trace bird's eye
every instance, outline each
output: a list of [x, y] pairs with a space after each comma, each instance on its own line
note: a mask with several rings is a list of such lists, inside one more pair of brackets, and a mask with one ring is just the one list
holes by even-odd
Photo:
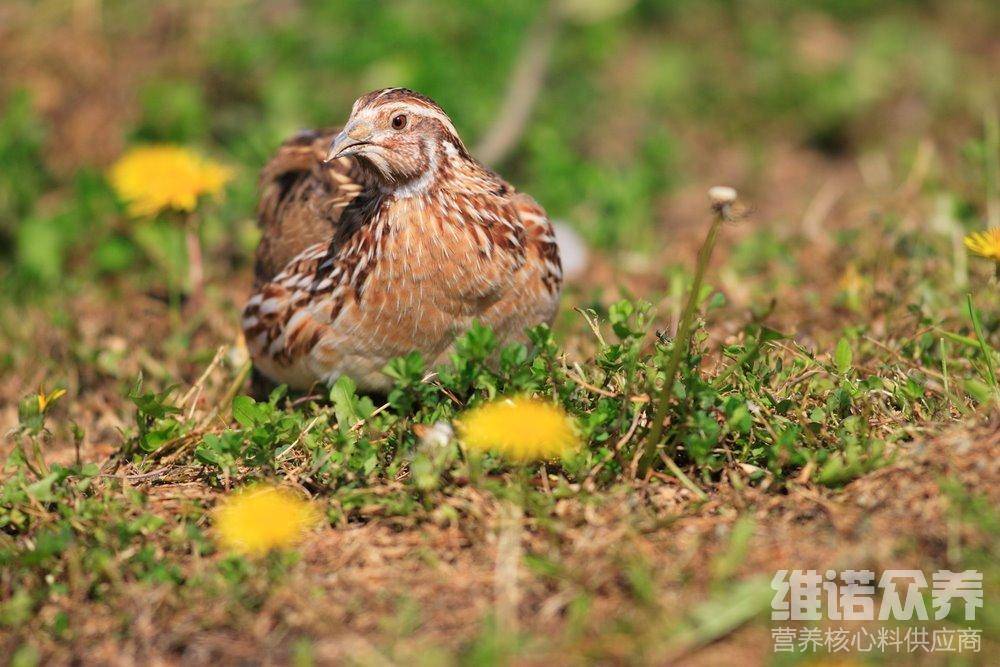
[[401, 130], [405, 128], [407, 123], [407, 116], [404, 114], [398, 114], [392, 118], [391, 123], [392, 128], [396, 130]]

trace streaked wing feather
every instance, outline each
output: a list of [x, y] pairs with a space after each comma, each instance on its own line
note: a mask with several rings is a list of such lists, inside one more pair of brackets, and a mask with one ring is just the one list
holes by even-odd
[[529, 195], [522, 193], [516, 193], [512, 198], [515, 209], [524, 228], [528, 247], [534, 249], [538, 254], [539, 260], [542, 264], [542, 281], [548, 291], [553, 294], [558, 294], [563, 280], [563, 273], [559, 250], [552, 224], [543, 208]]
[[323, 162], [337, 129], [314, 130], [305, 131], [286, 141], [262, 170], [260, 181], [261, 196], [258, 207], [258, 221], [262, 236], [255, 258], [255, 288], [268, 282], [305, 249], [314, 244], [329, 240], [335, 235], [342, 211], [363, 189], [364, 173], [354, 160], [345, 158], [328, 163]]

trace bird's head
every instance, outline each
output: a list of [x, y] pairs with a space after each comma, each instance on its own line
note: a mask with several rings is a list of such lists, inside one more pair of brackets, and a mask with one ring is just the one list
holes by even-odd
[[328, 156], [328, 160], [352, 156], [371, 171], [383, 186], [395, 188], [408, 186], [412, 189], [428, 186], [447, 155], [469, 156], [451, 121], [436, 102], [420, 94], [404, 88], [388, 88], [369, 93], [361, 97], [354, 103], [351, 114], [343, 130], [333, 141]]

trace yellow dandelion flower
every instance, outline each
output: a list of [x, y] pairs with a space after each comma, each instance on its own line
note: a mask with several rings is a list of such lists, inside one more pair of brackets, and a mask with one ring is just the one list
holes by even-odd
[[66, 389], [58, 389], [54, 390], [50, 393], [46, 393], [41, 387], [37, 395], [37, 400], [39, 413], [44, 413], [47, 407], [57, 400], [59, 398], [66, 394]]
[[231, 177], [231, 170], [183, 147], [172, 145], [150, 145], [133, 148], [120, 158], [109, 171], [110, 182], [120, 198], [126, 202], [129, 214], [135, 217], [150, 216], [164, 210], [192, 211], [196, 208], [199, 196], [216, 196]]
[[854, 263], [849, 263], [840, 277], [838, 283], [839, 288], [843, 291], [851, 293], [859, 293], [865, 286], [865, 280], [858, 270]]
[[985, 258], [1000, 262], [1000, 227], [996, 227], [980, 233], [972, 233], [966, 236], [964, 240], [965, 246], [973, 253]]
[[579, 437], [573, 420], [562, 408], [545, 401], [531, 397], [519, 396], [497, 400], [469, 411], [455, 420], [462, 442], [471, 449], [483, 451], [495, 451], [511, 459], [521, 461], [540, 460], [556, 458], [578, 447]]
[[314, 506], [289, 490], [263, 485], [258, 485], [243, 490], [223, 500], [214, 513], [214, 522], [218, 540], [223, 548], [242, 554], [259, 555], [274, 549], [293, 546], [303, 539], [306, 531], [314, 525], [319, 518]]

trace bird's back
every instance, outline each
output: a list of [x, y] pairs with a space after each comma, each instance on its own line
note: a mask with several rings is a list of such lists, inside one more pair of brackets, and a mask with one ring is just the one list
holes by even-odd
[[265, 165], [260, 178], [260, 197], [257, 213], [262, 237], [255, 256], [255, 288], [269, 281], [309, 246], [334, 238], [343, 209], [364, 189], [365, 174], [356, 161], [346, 158], [325, 162], [326, 153], [338, 129], [304, 131], [283, 143], [273, 158]]

